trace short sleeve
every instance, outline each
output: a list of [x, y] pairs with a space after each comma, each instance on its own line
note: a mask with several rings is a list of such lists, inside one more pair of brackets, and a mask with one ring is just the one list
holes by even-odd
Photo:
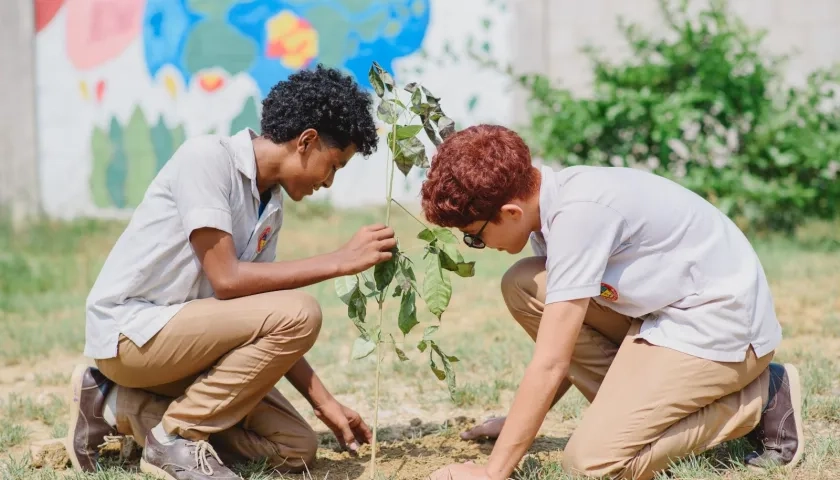
[[202, 228], [213, 228], [232, 234], [232, 219], [230, 201], [232, 185], [232, 160], [230, 154], [215, 137], [199, 137], [187, 141], [177, 150], [172, 160], [178, 163], [171, 184], [171, 192], [185, 233], [188, 238], [194, 230]]
[[577, 202], [562, 206], [548, 223], [549, 234], [546, 239], [547, 257], [546, 304], [599, 296], [601, 282], [609, 258], [616, 247], [620, 244], [625, 222], [622, 216], [612, 208], [593, 202]]

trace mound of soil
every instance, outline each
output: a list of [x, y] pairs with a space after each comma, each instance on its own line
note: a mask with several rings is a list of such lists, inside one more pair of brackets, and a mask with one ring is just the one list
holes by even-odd
[[[424, 423], [415, 419], [408, 425], [394, 426], [381, 429], [379, 433], [379, 446], [377, 454], [377, 466], [382, 478], [395, 479], [423, 479], [439, 468], [449, 464], [469, 461], [484, 462], [491, 452], [493, 445], [491, 441], [466, 441], [459, 439], [460, 432], [475, 425], [475, 419], [459, 417], [443, 423]], [[334, 437], [324, 434], [316, 465], [310, 471], [312, 478], [319, 479], [326, 478], [347, 479], [370, 478], [370, 445], [363, 445], [356, 456], [338, 450]], [[529, 453], [541, 461], [558, 461], [568, 439], [542, 436], [537, 438]]]

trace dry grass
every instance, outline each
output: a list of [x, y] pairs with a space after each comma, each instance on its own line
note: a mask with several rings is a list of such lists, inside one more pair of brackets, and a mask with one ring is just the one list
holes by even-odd
[[[94, 222], [40, 224], [24, 234], [13, 235], [0, 224], [0, 420], [0, 469], [4, 478], [56, 478], [68, 472], [33, 469], [28, 463], [27, 442], [63, 434], [68, 375], [83, 346], [85, 296], [123, 224]], [[430, 314], [420, 314], [421, 323], [404, 342], [409, 361], [400, 363], [394, 354], [386, 355], [383, 373], [386, 387], [381, 400], [380, 421], [390, 442], [384, 449], [381, 464], [387, 477], [416, 479], [448, 461], [484, 460], [493, 445], [461, 442], [455, 434], [464, 426], [450, 421], [463, 416], [469, 422], [504, 413], [533, 350], [531, 340], [510, 320], [499, 294], [499, 278], [515, 258], [492, 251], [470, 251], [468, 260], [477, 260], [477, 278], [454, 280], [455, 294], [436, 338], [446, 352], [457, 355], [458, 392], [451, 400], [444, 384], [429, 372], [427, 357], [414, 348], [426, 326], [437, 322]], [[754, 242], [770, 278], [786, 337], [778, 355], [780, 359], [797, 363], [805, 381], [808, 446], [806, 461], [790, 475], [776, 472], [762, 478], [840, 478], [840, 368], [840, 257], [835, 228], [821, 232], [814, 226], [796, 239], [768, 239]], [[329, 281], [306, 289], [321, 300], [326, 317], [319, 341], [307, 357], [338, 398], [373, 420], [373, 360], [350, 361], [350, 349], [356, 333]], [[335, 213], [316, 205], [306, 205], [305, 216], [300, 209], [288, 215], [280, 238], [279, 259], [300, 258], [336, 249], [361, 225], [380, 221], [381, 210]], [[564, 444], [587, 405], [585, 400], [574, 390], [551, 412], [542, 429], [542, 436], [517, 475], [522, 480], [567, 479], [558, 466]], [[744, 445], [736, 441], [679, 464], [671, 472], [678, 478], [758, 479], [739, 464]], [[311, 478], [348, 479], [361, 477], [368, 467], [365, 460], [334, 451], [334, 442], [325, 433], [319, 459]], [[417, 223], [399, 212], [394, 221], [403, 247], [420, 256]], [[316, 429], [323, 429], [304, 400], [284, 381], [278, 386]], [[83, 477], [125, 480], [138, 477], [131, 464]], [[267, 478], [267, 473], [256, 464], [243, 469], [245, 478]], [[392, 301], [386, 332], [398, 333]]]

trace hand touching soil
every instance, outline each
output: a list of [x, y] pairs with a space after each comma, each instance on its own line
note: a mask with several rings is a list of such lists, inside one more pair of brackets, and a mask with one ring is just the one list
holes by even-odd
[[506, 417], [496, 417], [498, 418], [493, 418], [464, 432], [460, 435], [463, 440], [476, 440], [484, 438], [493, 439], [498, 438], [505, 423]]

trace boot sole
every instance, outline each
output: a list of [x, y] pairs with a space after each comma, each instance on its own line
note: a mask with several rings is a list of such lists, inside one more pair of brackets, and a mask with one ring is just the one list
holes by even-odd
[[162, 469], [149, 463], [144, 460], [146, 459], [141, 459], [140, 464], [140, 471], [148, 474], [154, 477], [166, 480], [177, 480], [175, 477], [169, 474]]
[[81, 465], [75, 451], [74, 444], [75, 431], [80, 417], [80, 412], [79, 401], [81, 396], [82, 378], [85, 371], [88, 368], [87, 365], [80, 364], [76, 365], [71, 376], [72, 402], [73, 407], [70, 412], [70, 418], [68, 424], [68, 432], [64, 442], [67, 453], [74, 468], [80, 471], [86, 471]]
[[786, 470], [791, 470], [801, 461], [805, 448], [805, 443], [802, 413], [802, 396], [800, 375], [797, 368], [791, 364], [783, 364], [789, 379], [792, 400], [797, 434], [797, 449], [792, 460], [782, 468]]

